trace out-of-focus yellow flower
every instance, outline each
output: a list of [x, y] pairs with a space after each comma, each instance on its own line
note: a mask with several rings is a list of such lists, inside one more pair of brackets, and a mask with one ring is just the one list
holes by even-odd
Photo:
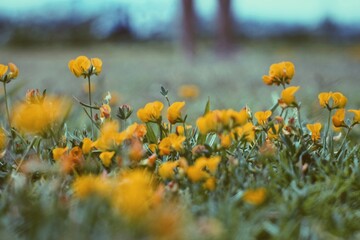
[[236, 127], [233, 132], [235, 134], [236, 138], [240, 140], [241, 139], [245, 140], [247, 142], [253, 142], [255, 139], [255, 126], [250, 122], [249, 122], [244, 125], [245, 126], [240, 127]]
[[263, 78], [264, 83], [268, 85], [272, 85], [273, 84], [278, 85], [283, 84], [289, 84], [293, 77], [295, 73], [295, 67], [293, 63], [291, 62], [279, 62], [281, 63], [276, 63], [271, 65], [269, 70], [269, 74], [268, 76], [264, 75]]
[[342, 127], [346, 126], [345, 121], [344, 123], [345, 117], [345, 109], [341, 108], [342, 109], [338, 109], [332, 117], [332, 121], [334, 126], [337, 127]]
[[266, 199], [266, 189], [264, 188], [259, 188], [257, 189], [250, 189], [246, 191], [245, 192], [242, 198], [244, 201], [250, 204], [255, 205], [257, 206], [262, 204]]
[[145, 123], [150, 122], [158, 122], [161, 118], [161, 112], [163, 108], [164, 104], [158, 101], [154, 101], [156, 102], [152, 102], [145, 105], [145, 107], [138, 110], [137, 115], [140, 120]]
[[111, 108], [108, 104], [104, 104], [100, 107], [99, 111], [100, 109], [100, 118], [102, 119], [106, 119], [110, 117], [111, 115], [110, 116], [111, 112]]
[[119, 144], [121, 143], [122, 139], [120, 139], [120, 133], [118, 133], [119, 127], [119, 125], [117, 121], [106, 121], [102, 126], [100, 130], [100, 135], [98, 139], [93, 143], [93, 146], [100, 150], [104, 151], [113, 149], [114, 148]]
[[355, 115], [354, 116], [352, 121], [353, 123], [351, 124], [359, 124], [360, 122], [360, 109], [356, 110], [355, 109], [349, 109], [351, 110], [347, 110]]
[[138, 162], [143, 159], [144, 153], [143, 144], [139, 140], [134, 138], [131, 142], [130, 147], [129, 145], [129, 149], [128, 156], [129, 154], [129, 159], [133, 161]]
[[306, 126], [311, 133], [311, 139], [315, 142], [319, 140], [321, 136], [320, 133], [321, 127], [322, 129], [322, 124], [318, 122], [317, 123], [311, 124], [307, 124]]
[[199, 95], [199, 90], [198, 86], [190, 84], [188, 85], [183, 85], [179, 88], [178, 93], [179, 96], [186, 99], [192, 100], [196, 99]]
[[82, 148], [83, 154], [87, 154], [90, 153], [93, 146], [93, 141], [89, 138], [84, 138], [82, 142]]
[[196, 165], [191, 165], [193, 166], [189, 166], [186, 171], [187, 177], [193, 182], [198, 182], [206, 179], [210, 177], [209, 173], [208, 173], [198, 166]]
[[296, 100], [294, 94], [298, 91], [300, 87], [298, 86], [292, 86], [283, 90], [281, 94], [281, 99], [279, 100], [279, 104], [283, 107], [287, 107], [296, 104]]
[[185, 105], [185, 102], [175, 102], [170, 106], [169, 107], [167, 111], [167, 117], [170, 123], [173, 124], [177, 123], [178, 122], [183, 122], [182, 115], [181, 116], [181, 111]]
[[193, 182], [198, 182], [207, 179], [211, 176], [210, 174], [214, 175], [216, 172], [219, 164], [221, 160], [221, 156], [216, 156], [208, 158], [206, 157], [201, 157], [197, 159], [196, 160], [194, 164], [194, 165], [188, 167], [186, 171], [188, 178]]
[[0, 65], [0, 81], [3, 82], [8, 83], [13, 79], [14, 79], [18, 76], [19, 72], [19, 70], [17, 66], [13, 63], [9, 62], [11, 63], [8, 63], [8, 66], [1, 64]]
[[211, 191], [215, 190], [216, 186], [216, 179], [215, 177], [211, 177], [209, 178], [204, 182], [203, 187], [208, 190]]
[[74, 192], [75, 197], [82, 199], [92, 196], [98, 196], [106, 198], [110, 196], [112, 188], [111, 183], [110, 181], [103, 177], [97, 176], [88, 175], [84, 175], [84, 176], [77, 177], [72, 185], [72, 188]]
[[267, 134], [269, 139], [271, 140], [278, 139], [279, 137], [280, 129], [280, 125], [278, 124], [276, 124], [268, 130]]
[[217, 125], [216, 121], [212, 112], [210, 112], [203, 116], [198, 118], [196, 122], [196, 124], [201, 134], [206, 134], [213, 131], [216, 131]]
[[101, 161], [105, 167], [109, 167], [111, 164], [111, 160], [115, 153], [114, 151], [109, 152], [105, 151], [107, 152], [102, 152], [99, 156], [99, 157]]
[[[318, 95], [319, 102], [320, 104], [323, 108], [327, 107], [329, 109], [343, 108], [346, 106], [347, 100], [347, 99], [342, 93], [338, 92], [333, 92], [335, 93], [329, 92], [323, 92]], [[332, 102], [329, 101], [332, 100]]]
[[158, 172], [159, 176], [163, 179], [173, 179], [175, 174], [175, 171], [174, 171], [179, 165], [178, 161], [169, 161], [162, 163], [159, 167]]
[[[83, 92], [85, 93], [89, 93], [89, 86], [87, 82], [86, 81], [83, 85]], [[96, 85], [94, 83], [90, 83], [90, 92], [93, 93], [96, 91]]]
[[223, 134], [218, 137], [220, 137], [220, 141], [221, 147], [225, 148], [229, 148], [231, 146], [232, 142], [231, 135], [229, 134]]
[[162, 156], [163, 155], [168, 155], [173, 151], [181, 152], [183, 148], [183, 142], [185, 141], [186, 137], [184, 136], [179, 136], [175, 134], [169, 134], [169, 136], [162, 139], [158, 146], [159, 150], [159, 154]]
[[46, 133], [49, 128], [56, 130], [55, 128], [60, 127], [59, 123], [62, 123], [64, 119], [67, 115], [70, 109], [70, 102], [63, 98], [51, 97], [47, 96], [41, 103], [30, 103], [22, 102], [17, 104], [13, 109], [11, 117], [12, 126], [22, 132], [32, 134], [42, 134]]
[[210, 173], [213, 174], [215, 174], [217, 170], [219, 164], [221, 160], [221, 157], [219, 156], [212, 156], [214, 157], [206, 158], [206, 163], [205, 165]]
[[67, 173], [69, 173], [78, 167], [81, 167], [84, 161], [84, 159], [82, 151], [80, 147], [76, 146], [69, 151], [70, 152], [66, 152], [61, 156], [60, 157], [59, 161], [61, 168], [62, 172]]
[[4, 128], [0, 128], [0, 152], [2, 151], [6, 148], [7, 144], [7, 137], [3, 129]]
[[68, 148], [66, 147], [62, 148], [56, 148], [52, 150], [53, 158], [53, 159], [57, 161], [61, 159], [60, 158], [68, 151]]
[[255, 113], [254, 115], [260, 125], [265, 125], [267, 123], [268, 119], [272, 114], [272, 111], [268, 110], [266, 111], [260, 111]]
[[122, 172], [118, 179], [118, 183], [112, 196], [112, 201], [113, 205], [119, 212], [123, 216], [129, 220], [136, 220], [142, 217], [147, 214], [151, 207], [160, 203], [162, 198], [162, 196], [157, 195], [156, 187], [152, 175], [146, 171], [138, 169], [139, 170], [130, 170]]

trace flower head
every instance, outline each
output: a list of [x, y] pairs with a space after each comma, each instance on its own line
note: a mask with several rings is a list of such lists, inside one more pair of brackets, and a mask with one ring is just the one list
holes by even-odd
[[6, 134], [3, 129], [4, 128], [0, 128], [0, 152], [1, 152], [6, 148], [7, 144], [7, 138]]
[[183, 147], [183, 142], [185, 141], [186, 137], [184, 136], [179, 136], [176, 134], [169, 134], [169, 136], [162, 139], [158, 146], [159, 148], [159, 154], [162, 155], [169, 155], [172, 151], [176, 151], [178, 152], [182, 151]]
[[346, 126], [345, 121], [344, 123], [345, 117], [345, 109], [341, 108], [343, 109], [338, 109], [332, 117], [332, 121], [334, 126], [337, 127], [342, 127]]
[[283, 90], [281, 94], [281, 99], [279, 101], [280, 105], [284, 107], [293, 106], [291, 105], [296, 105], [296, 100], [294, 94], [298, 91], [300, 87], [298, 86], [292, 86]]
[[261, 205], [266, 199], [266, 189], [264, 188], [259, 188], [257, 189], [250, 189], [246, 190], [244, 194], [242, 199], [246, 202], [253, 205]]
[[315, 142], [319, 140], [320, 138], [320, 131], [322, 127], [321, 123], [317, 122], [318, 123], [311, 124], [307, 124], [306, 126], [311, 133], [311, 139]]
[[181, 116], [181, 111], [185, 105], [185, 102], [175, 102], [170, 106], [169, 107], [167, 111], [167, 117], [170, 123], [173, 124], [177, 123], [178, 122], [183, 122], [182, 115]]
[[318, 95], [318, 97], [320, 106], [324, 108], [326, 107], [329, 109], [343, 108], [346, 106], [347, 100], [347, 99], [342, 93], [338, 92], [333, 92], [335, 93], [329, 92], [323, 92]]
[[158, 122], [161, 118], [161, 112], [164, 106], [163, 103], [162, 103], [158, 101], [154, 101], [156, 102], [152, 102], [145, 105], [145, 107], [138, 110], [137, 115], [140, 120], [145, 123], [150, 122]]
[[162, 163], [159, 167], [158, 172], [159, 176], [163, 179], [173, 179], [174, 175], [175, 175], [175, 171], [173, 170], [179, 166], [179, 162], [177, 161], [169, 161]]
[[80, 56], [75, 59], [70, 60], [68, 64], [69, 70], [77, 77], [83, 76], [86, 77], [91, 75], [94, 74], [99, 75], [102, 69], [102, 63], [101, 59], [97, 58], [95, 58], [89, 59], [88, 57], [84, 56]]
[[356, 110], [355, 109], [352, 109], [348, 110], [348, 111], [354, 114], [353, 120], [352, 120], [354, 125], [357, 124], [359, 124], [360, 122], [360, 109]]
[[278, 85], [283, 84], [281, 85], [289, 84], [293, 77], [295, 73], [295, 68], [293, 63], [291, 62], [279, 62], [281, 63], [272, 64], [270, 67], [269, 71], [269, 75], [264, 75], [263, 78], [264, 83], [268, 85], [272, 85], [273, 84]]
[[267, 122], [268, 118], [272, 115], [272, 111], [268, 110], [269, 111], [260, 111], [255, 113], [254, 115], [260, 125], [265, 125]]
[[99, 155], [99, 157], [101, 161], [105, 167], [109, 167], [110, 166], [112, 157], [116, 154], [115, 153], [114, 151], [109, 152], [107, 151], [103, 152]]
[[179, 88], [178, 93], [179, 96], [186, 99], [192, 100], [197, 98], [199, 94], [199, 90], [198, 86], [190, 84], [188, 85], [183, 85]]
[[19, 70], [17, 66], [13, 63], [9, 62], [7, 66], [2, 64], [0, 64], [0, 81], [3, 82], [8, 83], [13, 79], [17, 78], [18, 74], [19, 74]]

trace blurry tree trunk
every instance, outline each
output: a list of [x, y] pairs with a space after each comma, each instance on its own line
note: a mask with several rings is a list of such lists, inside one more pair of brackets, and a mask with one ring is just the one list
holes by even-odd
[[222, 56], [228, 56], [231, 52], [233, 49], [232, 41], [233, 35], [233, 19], [231, 11], [231, 0], [218, 0], [218, 6], [217, 27], [217, 49]]
[[194, 43], [195, 37], [195, 24], [196, 24], [194, 7], [193, 0], [182, 0], [182, 21], [181, 19], [182, 27], [182, 32], [181, 39], [183, 48], [186, 55], [191, 58], [194, 56], [195, 52], [195, 41]]

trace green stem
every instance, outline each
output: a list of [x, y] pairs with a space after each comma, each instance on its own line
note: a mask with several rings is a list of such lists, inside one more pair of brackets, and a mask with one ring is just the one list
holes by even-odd
[[302, 129], [302, 124], [300, 110], [300, 106], [297, 107], [297, 113], [298, 117], [299, 127], [301, 136], [302, 138], [302, 132], [303, 134]]
[[9, 127], [10, 131], [11, 134], [11, 124], [9, 110], [7, 96], [6, 85], [5, 81], [3, 82], [4, 90], [5, 100], [6, 110], [8, 122]]
[[21, 168], [20, 167], [22, 164], [26, 156], [29, 152], [30, 151], [34, 144], [37, 139], [35, 136], [32, 141], [28, 146], [19, 163], [16, 169], [16, 172], [19, 172], [17, 171]]
[[[89, 76], [88, 74], [88, 89], [89, 93], [88, 91], [89, 101], [89, 105], [92, 106], [91, 90], [90, 74]], [[91, 123], [92, 137], [93, 139], [94, 137], [94, 129], [93, 116], [92, 108], [90, 108]]]
[[323, 146], [324, 144], [323, 148], [325, 152], [327, 145], [326, 147], [327, 143], [327, 139], [330, 127], [331, 114], [331, 110], [329, 110], [328, 120], [327, 123], [327, 127], [325, 132], [324, 141]]
[[346, 134], [339, 148], [338, 152], [340, 152], [343, 147], [350, 132], [352, 128], [353, 127], [349, 127], [347, 132], [346, 133]]

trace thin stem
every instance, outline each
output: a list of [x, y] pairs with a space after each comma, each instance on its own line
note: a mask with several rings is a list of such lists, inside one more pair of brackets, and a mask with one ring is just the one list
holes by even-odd
[[302, 124], [300, 110], [300, 106], [297, 107], [297, 111], [299, 126], [300, 132], [301, 134], [301, 138], [302, 136], [302, 132], [303, 134], [302, 129]]
[[[88, 91], [89, 101], [89, 105], [92, 106], [91, 90], [90, 74], [89, 76], [88, 74]], [[91, 123], [92, 137], [93, 139], [94, 137], [94, 125], [92, 117], [93, 118], [92, 108], [90, 108]]]
[[37, 139], [35, 136], [32, 141], [28, 146], [19, 163], [16, 169], [16, 171], [17, 173], [20, 168], [26, 156], [29, 152], [33, 146], [35, 142]]
[[330, 127], [331, 114], [331, 110], [329, 110], [328, 120], [327, 123], [327, 127], [325, 133], [323, 146], [325, 152], [326, 149], [327, 139]]
[[340, 152], [343, 147], [350, 132], [352, 128], [353, 127], [349, 127], [347, 133], [346, 131], [346, 135], [345, 135], [343, 140], [340, 146], [338, 151]]
[[6, 110], [8, 122], [9, 127], [10, 131], [11, 134], [11, 124], [9, 110], [7, 96], [6, 85], [5, 81], [3, 82], [4, 90], [5, 100]]

